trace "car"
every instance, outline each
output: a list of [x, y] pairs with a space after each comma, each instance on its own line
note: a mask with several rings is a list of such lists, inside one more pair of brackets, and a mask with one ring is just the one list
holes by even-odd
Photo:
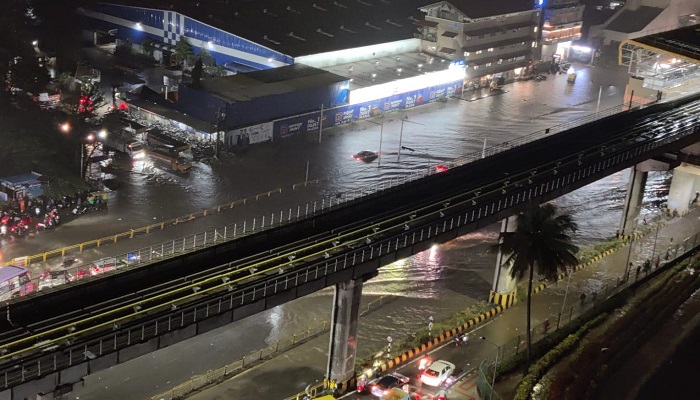
[[39, 283], [38, 290], [40, 291], [49, 288], [51, 288], [62, 285], [75, 279], [73, 277], [68, 271], [64, 270], [58, 270], [52, 271], [48, 270], [41, 274], [39, 278]]
[[442, 360], [434, 361], [420, 376], [420, 379], [422, 383], [430, 386], [437, 387], [443, 384], [455, 371], [455, 364]]
[[362, 161], [368, 163], [375, 160], [379, 157], [379, 154], [375, 152], [367, 150], [365, 150], [357, 153], [352, 156], [355, 160]]
[[392, 373], [379, 378], [370, 385], [370, 390], [371, 394], [381, 399], [385, 394], [388, 394], [391, 389], [395, 388], [399, 388], [404, 385], [408, 383], [410, 379], [407, 377], [398, 373]]

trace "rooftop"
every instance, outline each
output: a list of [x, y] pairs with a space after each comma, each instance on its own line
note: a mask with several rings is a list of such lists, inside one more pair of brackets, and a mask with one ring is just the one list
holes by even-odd
[[[414, 20], [424, 19], [418, 8], [431, 0], [297, 0], [285, 2], [277, 0], [212, 0], [202, 1], [180, 0], [110, 0], [109, 3], [156, 9], [177, 11], [189, 17], [294, 57], [364, 46], [411, 38], [416, 31]], [[495, 0], [500, 2], [521, 0]]]
[[438, 57], [423, 53], [413, 52], [400, 54], [396, 56], [390, 56], [367, 60], [358, 61], [324, 68], [326, 70], [338, 75], [351, 79], [350, 86], [351, 90], [377, 85], [397, 80], [421, 75], [425, 73], [439, 71], [448, 69], [449, 61]]
[[450, 1], [429, 2], [427, 6], [434, 6], [444, 3], [448, 3], [452, 5], [470, 18], [475, 19], [484, 18], [493, 16], [534, 10], [534, 0], [490, 0], [486, 1], [478, 0], [448, 0]]
[[623, 33], [631, 33], [641, 31], [659, 15], [665, 9], [656, 7], [642, 6], [635, 10], [626, 9], [620, 13], [617, 17], [608, 24], [605, 29]]
[[344, 77], [327, 71], [302, 64], [295, 64], [277, 68], [202, 80], [202, 87], [214, 95], [230, 103], [245, 101], [255, 98], [290, 92], [306, 88], [329, 85], [349, 80]]
[[646, 36], [634, 39], [634, 41], [666, 51], [700, 63], [700, 24], [692, 26]]

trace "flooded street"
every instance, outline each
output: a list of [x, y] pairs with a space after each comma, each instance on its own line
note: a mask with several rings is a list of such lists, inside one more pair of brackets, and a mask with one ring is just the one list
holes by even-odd
[[[324, 131], [319, 145], [317, 134], [294, 137], [274, 143], [253, 146], [227, 154], [222, 163], [213, 165], [196, 163], [189, 176], [178, 176], [157, 170], [120, 171], [117, 175], [123, 186], [109, 198], [109, 211], [85, 215], [70, 223], [35, 237], [3, 244], [4, 258], [33, 254], [63, 245], [76, 243], [80, 237], [96, 238], [139, 227], [278, 188], [283, 190], [273, 205], [280, 207], [266, 212], [295, 207], [302, 202], [371, 185], [390, 178], [433, 167], [437, 164], [472, 153], [481, 153], [485, 140], [488, 146], [517, 139], [533, 132], [587, 116], [597, 111], [599, 90], [601, 94], [599, 110], [622, 104], [627, 71], [579, 67], [575, 84], [567, 83], [565, 75], [549, 75], [545, 82], [528, 81], [505, 85], [505, 93], [473, 101], [454, 99], [388, 115]], [[382, 348], [388, 333], [398, 340], [426, 324], [429, 316], [439, 319], [487, 298], [492, 284], [496, 255], [488, 251], [497, 238], [499, 226], [496, 224], [381, 269], [377, 277], [365, 283], [363, 305], [381, 296], [393, 296], [397, 299], [360, 320], [359, 356], [363, 357]], [[299, 332], [330, 318], [332, 291], [327, 289], [160, 351], [87, 377], [85, 387], [72, 392], [69, 398], [92, 399], [144, 398], [164, 391], [208, 370], [218, 368], [266, 345]], [[556, 200], [561, 209], [573, 215], [581, 228], [574, 240], [584, 246], [614, 235], [620, 221], [629, 171], [622, 171]], [[666, 196], [670, 183], [670, 173], [649, 173], [645, 205]], [[200, 224], [219, 226], [247, 216], [219, 214]], [[366, 164], [350, 157], [362, 150], [380, 152], [380, 159]], [[305, 181], [307, 162], [309, 167], [309, 180], [319, 180], [319, 184], [294, 192], [291, 185]], [[128, 373], [142, 368], [155, 372], [138, 376]], [[192, 234], [202, 226], [183, 225]], [[646, 214], [655, 212], [650, 205], [641, 211]], [[413, 149], [400, 151], [401, 145]], [[317, 370], [324, 366], [307, 366]]]

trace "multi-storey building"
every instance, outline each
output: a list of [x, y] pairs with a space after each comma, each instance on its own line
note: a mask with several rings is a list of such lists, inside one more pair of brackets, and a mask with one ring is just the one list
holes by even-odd
[[537, 33], [540, 16], [540, 11], [534, 8], [533, 0], [493, 0], [486, 2], [479, 2], [468, 0], [451, 0], [429, 4], [419, 9], [426, 14], [424, 19], [416, 22], [420, 33], [416, 36], [422, 39], [422, 51], [457, 62], [464, 62], [468, 81], [479, 80], [484, 77], [503, 76], [508, 78], [519, 73], [523, 67], [529, 65], [537, 48]]
[[583, 13], [586, 6], [579, 4], [579, 0], [548, 0], [542, 2], [541, 6], [543, 10], [542, 21], [541, 42], [542, 46], [541, 59], [545, 61], [550, 61], [553, 57], [557, 59], [566, 59], [573, 42], [578, 41], [581, 37]]

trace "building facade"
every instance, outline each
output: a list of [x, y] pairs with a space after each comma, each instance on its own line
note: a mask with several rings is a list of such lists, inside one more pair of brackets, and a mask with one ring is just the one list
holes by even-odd
[[542, 47], [541, 54], [542, 61], [550, 61], [554, 58], [557, 61], [567, 59], [570, 51], [575, 42], [581, 39], [582, 32], [583, 14], [586, 6], [579, 4], [579, 0], [549, 0], [543, 1], [542, 8], [541, 43]]
[[422, 39], [422, 51], [443, 58], [456, 61], [463, 60], [466, 68], [467, 81], [472, 82], [499, 76], [510, 78], [516, 76], [522, 68], [530, 64], [537, 49], [537, 34], [540, 11], [534, 8], [531, 0], [496, 0], [488, 4], [466, 0], [454, 0], [435, 3], [419, 8], [425, 15], [424, 20], [415, 22], [420, 32], [416, 35]]

